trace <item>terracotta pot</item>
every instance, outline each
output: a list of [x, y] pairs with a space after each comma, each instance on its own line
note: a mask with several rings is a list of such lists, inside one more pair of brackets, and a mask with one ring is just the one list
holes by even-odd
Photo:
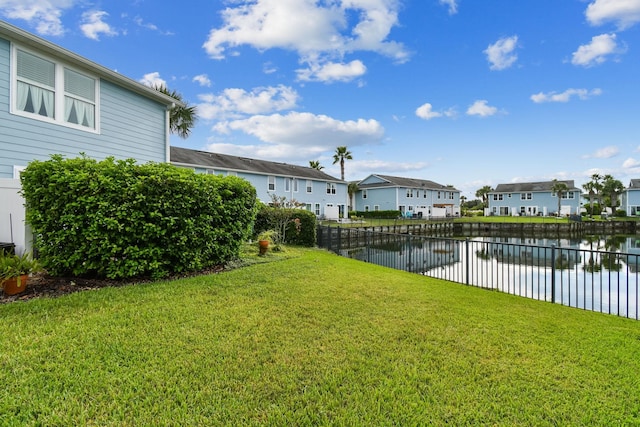
[[22, 275], [20, 276], [7, 279], [3, 282], [4, 292], [7, 295], [15, 295], [24, 292], [26, 289], [27, 282], [29, 275]]
[[269, 240], [259, 240], [259, 250], [260, 255], [265, 255], [268, 249], [269, 245]]

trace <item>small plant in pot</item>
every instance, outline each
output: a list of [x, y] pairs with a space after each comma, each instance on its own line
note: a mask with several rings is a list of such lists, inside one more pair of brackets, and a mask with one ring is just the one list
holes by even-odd
[[260, 252], [260, 255], [265, 255], [268, 249], [270, 244], [276, 240], [277, 236], [277, 232], [273, 230], [266, 230], [258, 234], [257, 238]]
[[27, 252], [20, 256], [0, 251], [0, 281], [6, 295], [15, 295], [23, 292], [26, 288], [27, 282], [29, 275], [40, 270], [41, 268], [37, 260], [32, 259]]

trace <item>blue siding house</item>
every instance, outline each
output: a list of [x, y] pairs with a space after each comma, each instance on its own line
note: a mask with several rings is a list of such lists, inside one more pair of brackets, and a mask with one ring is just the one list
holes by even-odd
[[336, 219], [345, 218], [348, 195], [346, 182], [333, 177], [321, 171], [308, 167], [208, 152], [176, 147], [171, 147], [171, 163], [177, 166], [191, 168], [200, 173], [216, 174], [225, 176], [231, 175], [246, 179], [256, 188], [258, 198], [265, 204], [271, 202], [272, 196], [281, 197], [301, 203], [319, 218]]
[[451, 186], [442, 185], [432, 181], [412, 178], [407, 178], [376, 174], [372, 174], [358, 183], [358, 190], [355, 195], [355, 201], [354, 206], [356, 211], [366, 212], [373, 211], [399, 210], [404, 217], [436, 217], [459, 216], [460, 212], [460, 191]]
[[564, 216], [572, 214], [579, 214], [581, 206], [581, 190], [575, 186], [573, 180], [560, 181], [564, 182], [570, 190], [562, 194], [561, 207], [561, 212], [558, 212], [558, 202], [557, 195], [551, 190], [554, 185], [554, 181], [504, 184], [498, 184], [493, 192], [488, 193], [488, 214], [500, 216], [518, 216], [547, 215], [551, 214]]
[[626, 211], [627, 215], [638, 216], [640, 215], [640, 179], [631, 179], [629, 186], [621, 195], [621, 199], [620, 208]]
[[46, 160], [53, 154], [61, 154], [67, 157], [76, 157], [83, 153], [90, 157], [100, 160], [110, 156], [121, 159], [132, 158], [140, 162], [169, 162], [169, 111], [176, 100], [5, 22], [0, 22], [0, 241], [14, 243], [18, 252], [25, 251], [28, 238], [24, 220], [24, 210], [19, 193], [19, 173], [33, 160]]

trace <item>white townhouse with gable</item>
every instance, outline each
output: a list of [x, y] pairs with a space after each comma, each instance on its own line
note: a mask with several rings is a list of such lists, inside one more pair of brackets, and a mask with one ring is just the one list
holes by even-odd
[[30, 249], [30, 243], [25, 225], [23, 201], [19, 194], [19, 173], [33, 160], [46, 160], [53, 154], [59, 154], [73, 159], [83, 153], [92, 158], [100, 160], [110, 156], [120, 159], [132, 158], [141, 163], [169, 161], [169, 111], [176, 100], [52, 43], [0, 20], [0, 242], [14, 243], [19, 253]]
[[372, 174], [358, 183], [358, 190], [355, 196], [355, 210], [360, 212], [399, 210], [404, 217], [448, 217], [460, 215], [460, 191], [451, 186], [446, 186], [432, 181], [412, 178], [407, 178], [376, 174]]
[[272, 201], [272, 196], [281, 197], [301, 203], [319, 218], [334, 219], [345, 217], [348, 198], [347, 183], [318, 170], [308, 167], [236, 156], [189, 149], [172, 146], [170, 150], [171, 154], [171, 163], [177, 166], [192, 168], [197, 172], [221, 175], [231, 175], [246, 179], [256, 188], [258, 199], [267, 204]]

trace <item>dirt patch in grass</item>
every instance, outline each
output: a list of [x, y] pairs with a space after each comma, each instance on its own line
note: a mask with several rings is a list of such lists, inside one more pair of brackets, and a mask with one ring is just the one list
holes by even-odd
[[[0, 289], [0, 304], [29, 300], [34, 298], [51, 297], [56, 297], [76, 292], [94, 290], [106, 287], [114, 287], [129, 286], [137, 284], [153, 282], [154, 280], [150, 278], [144, 278], [120, 280], [93, 278], [71, 277], [55, 277], [44, 272], [36, 274], [30, 277], [25, 291], [20, 294], [10, 296], [6, 295]], [[217, 273], [224, 270], [225, 266], [217, 266], [195, 272], [173, 275], [163, 280], [170, 280], [202, 275]]]

